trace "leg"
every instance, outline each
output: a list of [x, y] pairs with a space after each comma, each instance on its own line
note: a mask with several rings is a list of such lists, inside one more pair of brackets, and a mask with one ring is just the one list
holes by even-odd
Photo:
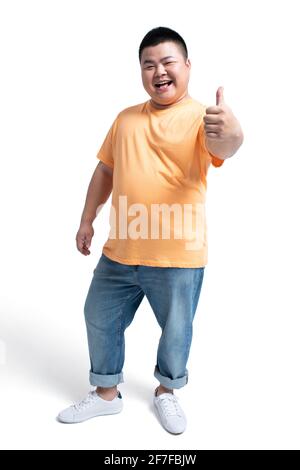
[[175, 388], [181, 388], [188, 382], [188, 370], [186, 369], [192, 338], [192, 325], [200, 294], [205, 268], [155, 268], [143, 266], [139, 273], [140, 284], [154, 312], [162, 331], [158, 347], [157, 358], [157, 362], [154, 373], [155, 377], [160, 381], [159, 394], [166, 390], [172, 391]]
[[102, 388], [112, 388], [124, 380], [122, 370], [125, 357], [125, 330], [133, 320], [135, 313], [145, 294], [135, 282], [136, 270], [135, 266], [130, 266], [115, 262], [102, 255], [95, 270], [85, 303], [84, 309], [91, 366], [90, 375], [90, 384], [98, 387], [98, 393], [104, 392]]

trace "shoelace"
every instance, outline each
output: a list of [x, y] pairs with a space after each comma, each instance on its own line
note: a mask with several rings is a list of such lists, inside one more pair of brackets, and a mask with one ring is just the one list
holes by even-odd
[[179, 405], [178, 405], [176, 397], [172, 396], [165, 396], [167, 397], [160, 398], [160, 402], [164, 410], [165, 415], [167, 416], [171, 416], [176, 415], [181, 416]]
[[75, 404], [74, 407], [77, 410], [75, 411], [79, 411], [88, 407], [95, 401], [96, 397], [93, 393], [94, 392], [89, 392], [88, 396], [84, 399], [78, 403]]

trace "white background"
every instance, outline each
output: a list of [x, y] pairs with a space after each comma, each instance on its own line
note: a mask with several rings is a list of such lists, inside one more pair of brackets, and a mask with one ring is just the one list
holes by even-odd
[[[299, 174], [299, 35], [297, 1], [144, 1], [11, 1], [0, 1], [1, 91], [1, 162], [0, 185], [1, 209], [1, 289], [0, 372], [1, 376], [0, 427], [2, 448], [39, 449], [299, 449], [300, 391], [299, 366]], [[224, 97], [242, 124], [246, 140], [239, 151], [220, 168], [210, 168], [208, 178], [207, 211], [209, 243], [209, 258], [194, 324], [194, 335], [188, 367], [190, 375], [188, 385], [176, 392], [188, 418], [188, 428], [184, 434], [174, 437], [163, 430], [152, 412], [152, 394], [157, 383], [153, 373], [160, 330], [145, 298], [126, 334], [125, 384], [119, 385], [126, 405], [120, 415], [102, 417], [71, 427], [55, 421], [58, 411], [87, 394], [89, 364], [83, 310], [83, 305], [94, 269], [108, 235], [108, 219], [110, 200], [94, 223], [95, 233], [90, 256], [85, 258], [76, 250], [75, 239], [89, 181], [97, 164], [96, 155], [113, 120], [121, 109], [150, 99], [142, 86], [137, 48], [145, 34], [156, 26], [166, 26], [176, 30], [186, 41], [192, 66], [189, 94], [207, 105], [214, 104], [217, 87], [224, 86]]]

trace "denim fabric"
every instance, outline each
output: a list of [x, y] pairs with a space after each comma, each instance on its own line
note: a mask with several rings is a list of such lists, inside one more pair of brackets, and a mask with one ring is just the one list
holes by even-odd
[[195, 268], [156, 267], [140, 265], [128, 265], [119, 263], [102, 254], [94, 272], [85, 303], [84, 309], [91, 367], [90, 374], [90, 385], [105, 387], [112, 387], [124, 381], [122, 369], [124, 364], [125, 352], [125, 341], [124, 334], [125, 330], [131, 323], [145, 294], [149, 302], [162, 331], [157, 352], [157, 359], [154, 369], [154, 375], [162, 385], [168, 388], [181, 388], [188, 382], [188, 371], [186, 367], [192, 339], [192, 325], [200, 294], [205, 267]]

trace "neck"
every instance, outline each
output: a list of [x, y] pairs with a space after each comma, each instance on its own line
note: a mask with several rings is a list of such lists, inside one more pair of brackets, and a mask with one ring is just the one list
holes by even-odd
[[166, 104], [166, 105], [155, 102], [152, 98], [150, 101], [153, 106], [158, 109], [163, 109], [168, 108], [168, 107], [173, 105], [174, 104], [189, 98], [191, 98], [187, 91], [186, 94], [185, 94], [179, 98], [179, 99], [172, 103]]

